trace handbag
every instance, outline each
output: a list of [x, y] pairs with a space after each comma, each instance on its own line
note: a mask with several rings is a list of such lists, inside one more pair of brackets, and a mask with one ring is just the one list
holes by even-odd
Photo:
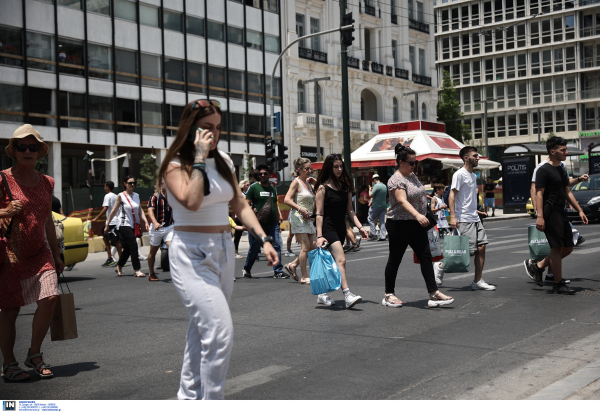
[[[439, 231], [436, 226], [427, 232], [431, 256], [431, 262], [437, 262], [443, 260], [443, 254], [441, 248], [440, 242]], [[420, 261], [417, 256], [413, 250], [413, 262], [420, 265]]]
[[[12, 230], [13, 220], [12, 218], [3, 236], [0, 236], [0, 265], [3, 261], [8, 247], [8, 243]], [[10, 201], [12, 202], [13, 200], [12, 194], [9, 187], [4, 173], [0, 172], [4, 186], [7, 192]]]
[[430, 230], [437, 225], [437, 220], [435, 214], [429, 209], [428, 209], [425, 216], [429, 221], [429, 225], [426, 227], [424, 228], [428, 231]]
[[65, 280], [65, 284], [69, 293], [63, 293], [62, 284], [60, 285], [62, 293], [58, 295], [58, 299], [54, 310], [54, 314], [50, 325], [51, 333], [51, 341], [56, 341], [74, 339], [78, 337], [76, 318], [74, 300], [74, 296], [71, 292], [62, 273], [58, 275], [62, 275]]
[[330, 252], [321, 247], [319, 247], [307, 253], [308, 254], [310, 269], [310, 280], [311, 292], [313, 295], [317, 295], [334, 291], [340, 289], [341, 285], [341, 274], [335, 260]]
[[140, 238], [142, 237], [142, 233], [140, 225], [136, 221], [136, 219], [134, 209], [131, 204], [127, 195], [126, 193], [125, 196], [125, 197], [129, 204], [132, 210], [132, 213], [134, 225], [134, 235], [136, 238]]
[[272, 209], [271, 205], [272, 203], [271, 198], [272, 200], [272, 192], [270, 188], [269, 187], [270, 192], [269, 193], [269, 197], [267, 201], [256, 214], [257, 219], [260, 224], [264, 227], [264, 226], [268, 225], [270, 218]]

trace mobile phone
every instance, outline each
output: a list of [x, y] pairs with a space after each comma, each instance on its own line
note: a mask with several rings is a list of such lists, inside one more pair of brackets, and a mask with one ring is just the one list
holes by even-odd
[[196, 138], [196, 131], [199, 131], [201, 134], [203, 131], [203, 129], [196, 126], [192, 126], [190, 129], [188, 136], [188, 140], [193, 144]]

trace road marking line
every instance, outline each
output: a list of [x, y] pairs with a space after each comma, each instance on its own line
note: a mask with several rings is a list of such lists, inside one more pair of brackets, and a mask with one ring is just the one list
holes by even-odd
[[[600, 252], [600, 247], [596, 247], [596, 248], [587, 249], [583, 250], [576, 250], [572, 252], [572, 254], [576, 254], [583, 255]], [[588, 243], [587, 241], [586, 243]]]
[[[489, 273], [518, 267], [522, 267], [524, 263], [518, 263], [520, 264], [515, 264], [496, 268], [485, 270], [482, 272], [485, 274]], [[474, 273], [467, 273], [465, 274], [451, 277], [447, 278], [444, 278], [444, 281], [448, 280], [452, 280], [470, 277], [474, 277]]]
[[252, 372], [237, 376], [226, 381], [225, 384], [225, 395], [230, 395], [255, 386], [261, 385], [270, 381], [273, 380], [272, 376], [280, 372], [290, 369], [288, 366], [272, 365]]
[[587, 386], [600, 378], [600, 360], [584, 367], [576, 372], [546, 387], [528, 398], [531, 400], [560, 400], [565, 399], [577, 391]]

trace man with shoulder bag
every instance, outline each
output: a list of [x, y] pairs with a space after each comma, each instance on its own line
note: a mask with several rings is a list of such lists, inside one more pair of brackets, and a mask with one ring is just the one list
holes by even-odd
[[[246, 194], [247, 202], [251, 205], [262, 228], [277, 252], [279, 259], [278, 263], [274, 268], [274, 278], [279, 279], [291, 277], [283, 272], [283, 266], [281, 262], [281, 246], [282, 244], [279, 223], [283, 220], [277, 202], [277, 193], [276, 188], [271, 185], [269, 181], [270, 171], [267, 165], [260, 165], [257, 167], [259, 178], [259, 182], [252, 184]], [[259, 254], [262, 241], [250, 235], [249, 237], [250, 249], [242, 272], [244, 277], [251, 278], [251, 269]]]

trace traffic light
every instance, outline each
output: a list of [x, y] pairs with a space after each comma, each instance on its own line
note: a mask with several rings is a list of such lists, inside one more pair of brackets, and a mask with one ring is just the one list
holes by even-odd
[[[342, 30], [341, 34], [341, 38], [342, 43], [347, 47], [351, 46], [355, 38], [352, 35], [355, 30], [354, 27], [348, 29]], [[345, 14], [342, 18], [342, 26], [353, 25], [355, 21], [352, 18], [352, 12]]]
[[277, 158], [275, 155], [275, 142], [272, 138], [267, 138], [266, 141], [266, 158], [267, 166], [273, 170], [275, 169], [277, 162]]
[[290, 165], [286, 162], [286, 160], [289, 156], [285, 153], [288, 149], [289, 148], [281, 143], [279, 144], [278, 145], [278, 158], [279, 160], [278, 165], [278, 169], [276, 170], [282, 170]]

